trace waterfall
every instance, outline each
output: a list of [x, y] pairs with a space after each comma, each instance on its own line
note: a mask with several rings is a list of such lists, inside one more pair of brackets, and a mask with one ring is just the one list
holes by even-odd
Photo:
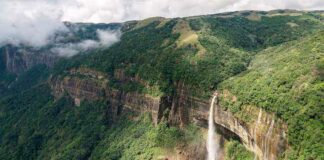
[[212, 101], [210, 107], [209, 115], [208, 130], [207, 147], [208, 155], [208, 159], [206, 160], [217, 160], [218, 144], [216, 141], [216, 134], [214, 120], [214, 102], [217, 97], [217, 93], [213, 96]]

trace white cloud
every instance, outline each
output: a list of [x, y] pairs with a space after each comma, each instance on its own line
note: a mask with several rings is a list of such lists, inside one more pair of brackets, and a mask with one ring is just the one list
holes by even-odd
[[66, 57], [70, 57], [75, 55], [79, 53], [79, 51], [75, 49], [68, 47], [55, 47], [51, 49], [51, 51], [59, 55], [59, 56]]
[[120, 30], [115, 31], [107, 30], [97, 30], [97, 34], [99, 39], [99, 43], [103, 46], [108, 47], [113, 44], [119, 41], [120, 39], [121, 34]]
[[63, 10], [64, 14], [62, 19], [69, 21], [98, 22], [118, 22], [136, 19], [141, 19], [154, 16], [173, 17], [179, 17], [206, 14], [217, 13], [226, 11], [247, 10], [261, 10], [284, 9], [298, 9], [305, 10], [324, 9], [324, 0], [69, 0], [69, 5], [64, 5]]
[[26, 43], [33, 46], [40, 46], [46, 44], [50, 36], [57, 30], [64, 30], [64, 26], [61, 21], [84, 22], [92, 22], [96, 23], [101, 22], [107, 23], [112, 22], [120, 22], [137, 19], [142, 19], [153, 16], [174, 17], [179, 17], [206, 14], [217, 13], [226, 11], [245, 10], [261, 10], [284, 9], [319, 10], [324, 10], [324, 0], [0, 0], [0, 44], [8, 42], [15, 44]]
[[58, 46], [51, 49], [52, 52], [58, 54], [59, 56], [70, 57], [75, 55], [81, 52], [94, 49], [96, 48], [103, 47], [101, 48], [109, 47], [120, 40], [121, 33], [119, 30], [115, 31], [111, 30], [97, 30], [97, 36], [99, 40], [98, 41], [89, 39], [81, 41], [82, 42], [76, 43], [69, 43], [61, 45]]
[[79, 43], [75, 44], [76, 45], [75, 47], [80, 49], [82, 50], [86, 50], [96, 48], [99, 46], [99, 42], [94, 40], [85, 40]]
[[14, 1], [0, 1], [0, 44], [7, 43], [18, 44], [22, 43], [34, 46], [41, 46], [47, 44], [49, 37], [57, 30], [62, 30], [66, 29], [60, 19], [62, 14], [63, 13], [53, 9], [52, 5], [45, 3], [31, 3], [31, 1]]

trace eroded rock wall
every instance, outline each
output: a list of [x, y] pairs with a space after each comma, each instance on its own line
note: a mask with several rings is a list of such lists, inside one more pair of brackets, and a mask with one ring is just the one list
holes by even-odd
[[[287, 132], [287, 127], [284, 122], [276, 118], [274, 114], [268, 113], [258, 108], [250, 109], [244, 112], [248, 114], [255, 115], [257, 116], [250, 116], [253, 118], [248, 122], [238, 119], [234, 114], [229, 111], [227, 111], [216, 102], [214, 117], [215, 122], [219, 128], [220, 133], [226, 134], [233, 133], [239, 137], [241, 142], [250, 150], [254, 152], [261, 160], [275, 160], [286, 150], [288, 146], [286, 134]], [[178, 125], [181, 127], [189, 123], [195, 123], [201, 126], [205, 125], [208, 119], [210, 105], [210, 101], [190, 96], [184, 84], [181, 81], [177, 86], [177, 90], [176, 95], [173, 96], [173, 100], [169, 117], [169, 122], [174, 125]], [[233, 135], [228, 136], [233, 138]], [[228, 135], [224, 135], [225, 138]]]
[[250, 150], [254, 152], [260, 159], [265, 160], [274, 160], [278, 158], [285, 150], [288, 147], [286, 134], [287, 128], [285, 124], [281, 121], [277, 119], [273, 114], [270, 114], [260, 109], [258, 115], [259, 113], [258, 119], [255, 119], [251, 122], [247, 123], [235, 117], [232, 113], [228, 111], [224, 111], [218, 104], [216, 104], [215, 115], [215, 122], [220, 125], [228, 129], [234, 133], [239, 136], [244, 145]]
[[[121, 112], [121, 110], [130, 110], [138, 112], [151, 112], [154, 122], [157, 123], [164, 116], [158, 113], [163, 113], [162, 108], [167, 105], [163, 103], [163, 99], [158, 97], [154, 97], [136, 92], [125, 92], [112, 88], [108, 86], [108, 76], [102, 73], [87, 69], [82, 68], [80, 69], [73, 69], [69, 71], [69, 76], [51, 78], [49, 82], [52, 89], [52, 92], [55, 97], [58, 98], [66, 94], [73, 98], [76, 106], [80, 106], [81, 102], [85, 100], [93, 100], [91, 101], [101, 100], [106, 101], [107, 105], [110, 111], [109, 116], [113, 117], [111, 121], [115, 120]], [[122, 78], [124, 76], [119, 74], [116, 78]]]
[[[75, 101], [76, 105], [80, 105], [83, 100], [105, 100], [107, 103], [107, 115], [110, 116], [112, 122], [117, 118], [122, 111], [126, 110], [130, 110], [138, 112], [151, 112], [155, 124], [161, 121], [167, 121], [172, 125], [183, 127], [190, 123], [197, 123], [205, 128], [209, 113], [210, 101], [190, 96], [183, 81], [175, 84], [177, 89], [173, 96], [154, 97], [136, 92], [125, 92], [109, 87], [108, 84], [109, 79], [107, 75], [95, 71], [84, 69], [70, 70], [70, 75], [62, 78], [52, 78], [50, 83], [53, 89], [53, 94], [58, 97], [65, 93], [69, 94]], [[237, 136], [240, 140], [247, 148], [255, 153], [260, 159], [267, 160], [272, 160], [277, 159], [279, 155], [283, 153], [287, 147], [287, 140], [286, 136], [287, 128], [283, 122], [277, 120], [275, 116], [260, 109], [251, 111], [251, 114], [256, 114], [255, 118], [248, 122], [245, 122], [236, 117], [233, 113], [225, 110], [216, 102], [214, 118], [221, 134], [227, 134], [223, 137], [230, 135], [230, 137]], [[126, 77], [122, 70], [117, 70], [113, 77], [121, 81], [127, 81], [136, 80], [136, 78]]]
[[54, 66], [54, 64], [58, 61], [59, 57], [52, 54], [40, 53], [38, 53], [23, 49], [19, 49], [14, 47], [6, 46], [4, 49], [6, 68], [7, 70], [12, 73], [18, 74], [29, 69], [38, 64], [44, 64], [50, 67]]

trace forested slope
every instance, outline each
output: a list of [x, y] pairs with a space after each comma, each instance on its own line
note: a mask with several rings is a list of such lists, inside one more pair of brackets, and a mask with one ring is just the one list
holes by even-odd
[[[279, 10], [267, 12], [245, 11], [173, 19], [157, 18], [123, 23], [121, 29], [123, 33], [120, 41], [108, 48], [100, 48], [90, 52], [85, 52], [70, 58], [61, 59], [53, 68], [37, 65], [25, 72], [18, 75], [7, 72], [5, 63], [6, 58], [1, 49], [0, 54], [0, 159], [148, 159], [167, 154], [175, 148], [203, 143], [203, 134], [200, 128], [193, 124], [181, 128], [169, 125], [166, 120], [154, 127], [150, 115], [127, 112], [122, 114], [114, 124], [108, 123], [107, 102], [102, 100], [94, 101], [85, 100], [77, 107], [68, 92], [59, 98], [54, 97], [50, 82], [53, 77], [58, 79], [71, 76], [70, 71], [77, 68], [88, 68], [108, 75], [107, 87], [126, 93], [135, 91], [155, 98], [164, 96], [171, 97], [179, 93], [179, 84], [184, 86], [188, 95], [207, 101], [215, 90], [232, 93], [236, 98], [234, 102], [223, 96], [221, 103], [222, 108], [230, 111], [244, 123], [250, 123], [251, 117], [243, 112], [248, 106], [257, 110], [261, 108], [281, 119], [288, 125], [288, 142], [290, 147], [281, 159], [323, 159], [323, 130], [324, 124], [323, 101], [324, 37], [323, 12], [308, 12]], [[246, 152], [241, 144], [232, 141], [227, 146], [226, 157], [247, 159], [252, 158], [253, 154]], [[116, 71], [121, 71], [133, 80], [123, 81], [116, 79]], [[86, 81], [88, 77], [78, 75], [80, 79]], [[89, 29], [94, 33], [89, 23]]]
[[244, 114], [243, 110], [251, 105], [255, 107], [259, 107], [276, 114], [280, 118], [286, 121], [288, 125], [288, 138], [289, 142], [293, 147], [293, 151], [288, 153], [292, 159], [311, 159], [315, 157], [322, 160], [323, 156], [324, 121], [323, 112], [324, 114], [324, 103], [323, 99], [324, 93], [323, 73], [324, 57], [324, 33], [323, 31], [296, 41], [289, 42], [278, 46], [266, 49], [257, 55], [252, 61], [248, 70], [241, 74], [223, 82], [220, 88], [228, 91], [238, 98], [235, 102], [225, 98], [222, 105], [226, 107], [246, 121], [250, 119], [249, 115]]

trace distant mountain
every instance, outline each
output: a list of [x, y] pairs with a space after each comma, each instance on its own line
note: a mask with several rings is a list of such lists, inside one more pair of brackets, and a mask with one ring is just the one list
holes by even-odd
[[100, 39], [98, 35], [98, 31], [117, 31], [121, 28], [121, 24], [99, 24], [77, 23], [73, 23], [65, 22], [66, 30], [62, 31], [58, 31], [55, 35], [51, 36], [48, 44], [44, 46], [38, 47], [29, 46], [28, 44], [21, 44], [17, 46], [9, 44], [1, 47], [2, 56], [6, 62], [6, 70], [13, 73], [18, 74], [29, 69], [33, 66], [37, 64], [45, 64], [50, 67], [54, 66], [55, 62], [61, 57], [67, 57], [72, 56], [80, 52], [88, 52], [95, 48]]

